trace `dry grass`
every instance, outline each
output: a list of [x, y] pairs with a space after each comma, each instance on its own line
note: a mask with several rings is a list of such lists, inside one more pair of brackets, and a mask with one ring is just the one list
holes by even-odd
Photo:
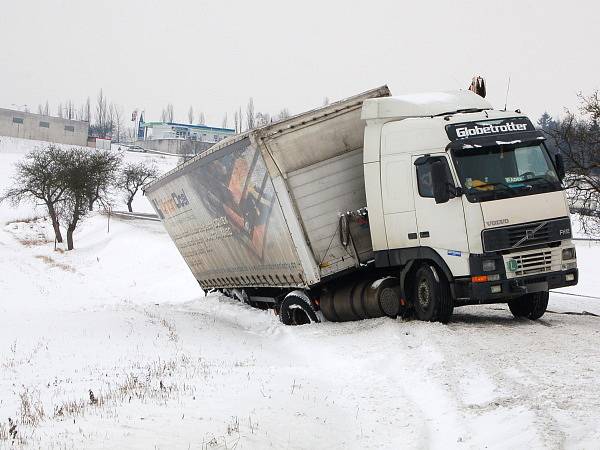
[[32, 216], [28, 216], [24, 218], [15, 219], [7, 221], [5, 224], [8, 225], [16, 223], [29, 223], [36, 222], [40, 220], [46, 220], [47, 216], [34, 215]]
[[18, 358], [17, 351], [17, 340], [14, 340], [9, 347], [11, 356], [7, 360], [2, 363], [2, 367], [9, 369], [13, 369], [18, 366], [25, 364], [30, 364], [33, 359], [35, 358], [39, 351], [45, 348], [47, 351], [47, 344], [40, 340], [29, 352], [25, 353], [21, 353]]
[[47, 238], [45, 236], [43, 237], [39, 236], [41, 237], [34, 239], [28, 238], [30, 239], [18, 239], [21, 244], [27, 247], [31, 247], [35, 246], [44, 245], [54, 242], [54, 241]]
[[[100, 411], [100, 414], [105, 414], [107, 409], [137, 400], [142, 403], [153, 401], [163, 404], [173, 398], [194, 397], [196, 392], [195, 387], [183, 381], [176, 381], [172, 378], [182, 371], [186, 379], [197, 377], [203, 363], [200, 359], [192, 361], [189, 357], [183, 355], [175, 359], [165, 361], [159, 360], [146, 365], [137, 367], [115, 382], [106, 384], [96, 391], [89, 390], [79, 398], [65, 400], [51, 407], [52, 414], [46, 414], [38, 391], [25, 388], [19, 394], [20, 402], [15, 421], [11, 419], [9, 423], [0, 423], [0, 449], [3, 442], [10, 442], [10, 445], [25, 445], [35, 440], [34, 433], [42, 421], [73, 419], [83, 416], [90, 411]], [[226, 426], [228, 435], [233, 436], [237, 433], [239, 438], [239, 421], [236, 419]], [[230, 449], [235, 448], [222, 439], [219, 444], [221, 448]], [[16, 353], [16, 342], [14, 346]]]
[[20, 399], [19, 412], [20, 420], [20, 424], [36, 427], [45, 417], [44, 407], [40, 399], [39, 392], [37, 391], [31, 391], [26, 388], [19, 395]]
[[169, 340], [174, 342], [178, 342], [179, 338], [175, 325], [164, 318], [148, 310], [144, 310], [145, 314], [150, 318], [152, 322], [156, 321], [167, 330]]
[[35, 256], [38, 260], [39, 259], [47, 264], [51, 267], [56, 267], [68, 272], [75, 273], [76, 271], [74, 268], [66, 264], [61, 263], [56, 261], [52, 258], [48, 256], [44, 255], [37, 255]]

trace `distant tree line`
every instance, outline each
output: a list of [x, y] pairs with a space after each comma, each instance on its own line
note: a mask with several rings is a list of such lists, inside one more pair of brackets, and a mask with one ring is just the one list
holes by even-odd
[[[126, 128], [125, 116], [123, 108], [109, 101], [101, 88], [96, 99], [95, 105], [93, 105], [89, 96], [79, 108], [70, 100], [58, 104], [55, 116], [61, 118], [84, 121], [89, 123], [91, 136], [102, 138], [110, 138], [118, 142], [129, 137], [133, 137], [134, 130]], [[43, 115], [52, 115], [48, 101], [43, 105], [39, 103], [37, 113]]]
[[[254, 99], [250, 97], [243, 113], [241, 107], [234, 111], [233, 118], [233, 129], [238, 133], [262, 126], [280, 120], [290, 117], [290, 111], [286, 108], [281, 109], [277, 114], [273, 114], [262, 112], [255, 112]], [[193, 106], [189, 106], [186, 119], [188, 124], [206, 125], [206, 120], [204, 112], [200, 111], [196, 117]], [[173, 104], [170, 103], [161, 110], [161, 122], [176, 122]], [[220, 126], [223, 128], [229, 128], [229, 120], [227, 112], [223, 117]]]
[[108, 207], [113, 203], [113, 192], [120, 192], [131, 213], [133, 198], [143, 185], [158, 177], [158, 172], [155, 166], [144, 162], [123, 164], [121, 153], [108, 150], [79, 148], [67, 149], [53, 144], [46, 147], [33, 150], [17, 163], [13, 186], [0, 197], [0, 201], [10, 201], [16, 205], [26, 201], [45, 206], [51, 221], [57, 243], [63, 243], [61, 225], [66, 228], [67, 249], [71, 251], [74, 247], [73, 235], [78, 225], [96, 205]]
[[589, 95], [579, 94], [579, 106], [577, 111], [571, 111], [566, 108], [564, 117], [555, 120], [546, 112], [538, 119], [538, 124], [547, 136], [547, 144], [552, 151], [561, 154], [565, 162], [567, 176], [564, 181], [567, 194], [572, 208], [581, 213], [579, 217], [584, 231], [591, 234], [600, 234], [600, 213], [598, 209], [600, 205], [600, 94], [598, 90]]
[[[136, 131], [132, 126], [128, 127], [123, 108], [115, 103], [109, 101], [101, 88], [93, 105], [89, 97], [78, 108], [71, 99], [57, 105], [55, 116], [72, 120], [79, 120], [88, 122], [91, 136], [101, 138], [110, 138], [117, 143], [126, 140], [136, 140]], [[236, 133], [242, 132], [290, 117], [290, 111], [286, 108], [282, 108], [277, 114], [271, 114], [267, 112], [255, 112], [254, 100], [251, 96], [244, 110], [240, 107], [234, 111], [232, 126]], [[206, 125], [206, 115], [202, 110], [196, 115], [193, 107], [189, 106], [186, 120], [190, 124]], [[176, 122], [175, 111], [172, 103], [168, 103], [162, 110], [160, 118], [162, 122]], [[48, 101], [38, 105], [37, 113], [43, 115], [52, 115]], [[229, 128], [229, 117], [227, 113], [223, 116], [220, 126], [224, 128]], [[327, 96], [324, 100], [325, 105], [329, 103]]]

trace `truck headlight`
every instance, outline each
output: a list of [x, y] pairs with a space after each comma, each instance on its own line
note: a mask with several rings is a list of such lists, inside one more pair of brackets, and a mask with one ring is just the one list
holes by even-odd
[[571, 260], [576, 258], [576, 252], [575, 247], [570, 247], [572, 248], [566, 248], [562, 250], [562, 259], [563, 261], [567, 260]]
[[488, 260], [483, 260], [482, 267], [483, 271], [486, 272], [491, 272], [496, 270], [496, 261], [492, 259]]

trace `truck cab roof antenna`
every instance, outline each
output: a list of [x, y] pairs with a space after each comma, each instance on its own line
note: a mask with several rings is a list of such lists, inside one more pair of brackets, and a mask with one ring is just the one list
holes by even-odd
[[508, 80], [506, 93], [505, 102], [504, 111], [507, 111], [507, 105], [509, 93], [511, 78], [511, 77], [509, 74]]

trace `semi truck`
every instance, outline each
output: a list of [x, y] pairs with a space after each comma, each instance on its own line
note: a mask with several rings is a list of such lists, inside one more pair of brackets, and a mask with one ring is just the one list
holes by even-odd
[[229, 137], [172, 170], [145, 187], [146, 195], [203, 291], [216, 290], [257, 308], [273, 308], [284, 324], [297, 325], [323, 321], [347, 321], [389, 316], [448, 323], [455, 307], [506, 302], [514, 316], [536, 320], [546, 312], [550, 289], [577, 284], [578, 272], [567, 201], [561, 182], [566, 172], [560, 155], [551, 155], [544, 142], [544, 136], [521, 111], [495, 110], [486, 99], [470, 90], [392, 96], [386, 85], [337, 102]]

